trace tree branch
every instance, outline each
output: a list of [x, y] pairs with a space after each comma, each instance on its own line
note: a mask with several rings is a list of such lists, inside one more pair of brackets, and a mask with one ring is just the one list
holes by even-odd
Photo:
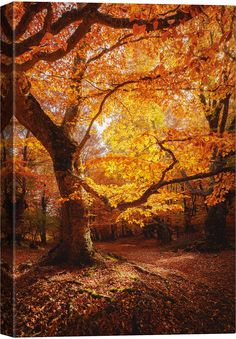
[[[174, 15], [167, 16], [163, 18], [156, 18], [151, 21], [145, 20], [140, 19], [140, 20], [136, 19], [132, 21], [128, 18], [120, 18], [114, 17], [108, 14], [100, 13], [102, 12], [97, 11], [96, 18], [96, 22], [113, 28], [122, 29], [126, 28], [127, 29], [132, 29], [134, 24], [141, 25], [146, 25], [146, 31], [149, 32], [154, 30], [153, 23], [158, 21], [158, 30], [161, 30], [173, 27], [177, 27], [181, 22], [185, 22], [191, 20], [195, 16], [201, 13], [201, 6], [195, 5], [190, 7], [191, 11], [187, 12], [184, 12], [179, 8]], [[192, 14], [194, 9], [194, 15]]]
[[27, 4], [27, 6], [25, 6], [25, 11], [20, 21], [17, 25], [13, 34], [16, 40], [20, 38], [25, 32], [27, 30], [28, 26], [36, 14], [40, 12], [44, 9], [48, 9], [52, 5], [48, 2], [41, 2], [39, 3]]
[[185, 182], [202, 179], [206, 178], [211, 177], [220, 173], [231, 172], [235, 172], [235, 168], [233, 167], [227, 167], [213, 171], [205, 173], [200, 173], [186, 177], [175, 178], [167, 181], [164, 180], [155, 184], [151, 185], [141, 196], [141, 197], [133, 201], [129, 202], [123, 202], [119, 204], [118, 204], [117, 208], [120, 210], [124, 210], [131, 207], [136, 207], [142, 204], [147, 202], [148, 198], [152, 195], [158, 193], [158, 189], [165, 186], [176, 183], [180, 183]]
[[[77, 146], [76, 142], [71, 140], [61, 127], [56, 125], [43, 110], [38, 102], [32, 94], [23, 95], [20, 90], [18, 85], [17, 88], [15, 98], [16, 98], [15, 107], [15, 115], [18, 121], [26, 128], [31, 131], [33, 135], [37, 138], [49, 153], [53, 161], [55, 170], [58, 168], [61, 170], [64, 169], [68, 170], [70, 167], [72, 170], [72, 163], [73, 155], [76, 150]], [[67, 156], [65, 159], [65, 150], [67, 152]]]
[[[30, 51], [30, 47], [39, 45], [46, 32], [50, 29], [50, 26], [52, 18], [52, 10], [51, 3], [46, 3], [47, 6], [45, 6], [45, 2], [43, 8], [47, 8], [47, 13], [45, 18], [43, 27], [40, 31], [21, 42], [19, 43], [10, 44], [3, 41], [1, 41], [1, 50], [4, 55], [10, 57], [12, 56], [12, 51], [14, 48], [14, 57], [16, 57]], [[16, 39], [14, 35], [12, 36]]]
[[[208, 190], [198, 189], [193, 188], [193, 187], [188, 180], [187, 182], [186, 180], [186, 184], [188, 188], [191, 193], [191, 194], [203, 196], [207, 196], [213, 192], [213, 187], [209, 188]], [[183, 168], [180, 172], [183, 177], [183, 178], [187, 178], [188, 177], [185, 171], [184, 170]]]
[[[65, 51], [61, 48], [54, 52], [48, 53], [39, 52], [33, 55], [32, 59], [22, 64], [16, 64], [16, 71], [26, 71], [35, 65], [38, 61], [43, 60], [49, 62], [53, 62], [63, 57], [73, 49], [76, 45], [86, 34], [94, 23], [98, 23], [115, 28], [125, 28], [132, 29], [134, 24], [145, 25], [148, 32], [153, 31], [154, 29], [153, 23], [157, 21], [158, 23], [158, 30], [177, 27], [181, 23], [189, 20], [200, 13], [201, 13], [201, 6], [191, 6], [191, 11], [187, 12], [183, 12], [179, 8], [174, 15], [167, 16], [163, 18], [158, 18], [150, 22], [147, 20], [135, 20], [131, 22], [128, 18], [117, 18], [110, 16], [112, 15], [102, 13], [97, 10], [100, 4], [89, 4], [78, 10], [72, 10], [63, 14], [59, 20], [51, 25], [49, 29], [52, 34], [56, 34], [71, 23], [80, 20], [78, 19], [84, 17], [83, 21], [67, 41], [68, 45]], [[16, 48], [17, 53], [20, 53], [21, 51], [28, 50], [32, 41], [30, 36], [28, 42], [19, 43]], [[2, 72], [8, 72], [11, 65], [2, 64]], [[41, 41], [42, 32], [38, 32], [36, 35], [36, 42]], [[4, 42], [3, 48], [9, 50]], [[7, 54], [11, 53], [11, 47]], [[4, 22], [6, 27], [7, 23], [8, 22]]]
[[[136, 80], [129, 80], [122, 82], [124, 83], [117, 84], [106, 94], [102, 100], [98, 111], [92, 119], [87, 129], [85, 134], [78, 147], [78, 149], [76, 153], [78, 155], [81, 151], [90, 137], [90, 132], [92, 128], [94, 123], [99, 116], [102, 112], [105, 103], [108, 98], [114, 93], [118, 90], [128, 85], [137, 83], [143, 81], [150, 81], [155, 80], [161, 78], [161, 74], [158, 74], [154, 76], [146, 76]], [[160, 144], [158, 145], [164, 149], [163, 143]], [[170, 153], [171, 151], [167, 149], [165, 150]], [[183, 70], [187, 69], [187, 67], [186, 66]], [[169, 75], [170, 75], [174, 72], [170, 72]]]
[[[12, 28], [7, 19], [6, 14], [7, 5], [5, 5], [4, 6], [0, 8], [1, 14], [1, 27], [5, 35], [9, 40], [11, 43], [13, 40], [13, 32]], [[12, 5], [13, 4], [9, 4], [8, 6], [12, 6]], [[13, 7], [12, 7], [12, 11], [13, 11]]]
[[163, 171], [161, 177], [159, 181], [159, 183], [164, 181], [162, 180], [164, 180], [167, 173], [174, 168], [175, 165], [178, 161], [175, 156], [173, 152], [174, 151], [172, 151], [163, 145], [163, 144], [165, 141], [160, 142], [155, 136], [155, 138], [157, 142], [157, 143], [161, 149], [162, 150], [169, 154], [170, 155], [172, 159], [172, 163]]
[[[57, 21], [51, 24], [52, 8], [51, 3], [47, 2], [40, 6], [33, 5], [31, 6], [36, 6], [37, 12], [43, 9], [47, 9], [47, 14], [44, 20], [44, 25], [42, 29], [38, 32], [23, 41], [18, 43], [14, 42], [14, 54], [16, 57], [30, 51], [30, 47], [35, 46], [39, 46], [40, 42], [44, 36], [47, 31], [54, 35], [58, 34], [67, 26], [75, 21], [78, 21], [83, 19], [90, 14], [92, 10], [97, 9], [98, 6], [93, 4], [88, 4], [80, 10], [73, 10], [69, 12], [64, 13]], [[3, 54], [10, 57], [13, 45], [2, 41], [1, 44], [2, 45], [1, 49]], [[24, 28], [19, 24], [20, 33]], [[17, 36], [13, 35], [13, 36], [17, 41]], [[27, 28], [28, 23], [23, 27]], [[70, 12], [71, 16], [68, 16]], [[27, 19], [30, 20], [30, 18]]]

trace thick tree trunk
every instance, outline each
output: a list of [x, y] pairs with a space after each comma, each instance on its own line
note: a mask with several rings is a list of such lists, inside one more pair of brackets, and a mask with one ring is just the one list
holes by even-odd
[[[62, 126], [56, 126], [53, 122], [45, 113], [38, 102], [30, 93], [24, 95], [25, 91], [20, 84], [16, 88], [16, 118], [28, 129], [29, 129], [48, 151], [53, 161], [55, 174], [61, 197], [65, 200], [62, 205], [62, 222], [61, 243], [49, 253], [42, 261], [42, 263], [49, 264], [57, 263], [61, 261], [67, 261], [76, 264], [86, 264], [92, 261], [93, 257], [93, 250], [89, 227], [86, 219], [84, 204], [82, 200], [82, 194], [79, 195], [79, 199], [74, 200], [70, 199], [70, 195], [81, 188], [74, 186], [79, 183], [72, 174], [74, 159], [76, 153], [78, 149], [78, 145], [65, 131]], [[18, 78], [22, 81], [22, 75]]]
[[[57, 250], [58, 254], [58, 259], [62, 261], [67, 261], [74, 264], [87, 264], [93, 261], [93, 247], [90, 234], [90, 230], [85, 213], [85, 209], [81, 193], [81, 188], [75, 187], [77, 183], [74, 176], [66, 171], [56, 171], [56, 177], [62, 198], [69, 200], [62, 202], [62, 209], [61, 213], [62, 223], [62, 236], [61, 243]], [[75, 192], [76, 189], [78, 192], [76, 199], [70, 199], [70, 194]]]
[[205, 223], [205, 230], [207, 242], [210, 246], [222, 246], [226, 244], [226, 218], [227, 214], [226, 201], [223, 202], [218, 204], [210, 207], [208, 211], [207, 217]]

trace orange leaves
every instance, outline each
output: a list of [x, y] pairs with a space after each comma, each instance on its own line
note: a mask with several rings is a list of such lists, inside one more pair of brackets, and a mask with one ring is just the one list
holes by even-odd
[[146, 33], [146, 25], [139, 25], [135, 23], [133, 26], [133, 33], [134, 35], [138, 35], [141, 34]]
[[46, 32], [46, 33], [42, 39], [41, 42], [41, 44], [43, 44], [49, 41], [54, 37], [53, 34], [49, 33], [51, 32]]
[[161, 38], [162, 42], [164, 42], [171, 36], [169, 31], [166, 31], [166, 32], [162, 34]]
[[235, 181], [235, 175], [232, 173], [224, 173], [216, 176], [215, 177], [215, 182], [214, 189], [212, 194], [206, 197], [205, 201], [208, 206], [212, 206], [224, 201], [225, 199], [225, 195], [232, 189], [234, 189]]
[[177, 43], [176, 44], [177, 48], [182, 49], [183, 47], [183, 42], [180, 40], [179, 40], [175, 42]]
[[157, 30], [159, 25], [158, 21], [154, 21], [153, 26], [154, 30]]
[[41, 46], [31, 46], [30, 48], [33, 53], [34, 54], [41, 50]]
[[68, 42], [67, 44], [66, 42], [61, 45], [63, 46], [61, 46], [64, 51], [66, 51], [68, 46]]
[[160, 64], [156, 70], [157, 72], [158, 70], [158, 74], [159, 73], [161, 77], [164, 77], [168, 75], [168, 72], [165, 68], [163, 64]]
[[200, 10], [200, 6], [192, 5], [194, 6], [189, 6], [189, 11], [192, 17], [194, 17], [198, 14]]
[[175, 19], [170, 19], [172, 20], [168, 20], [168, 24], [171, 25], [173, 25], [175, 23]]

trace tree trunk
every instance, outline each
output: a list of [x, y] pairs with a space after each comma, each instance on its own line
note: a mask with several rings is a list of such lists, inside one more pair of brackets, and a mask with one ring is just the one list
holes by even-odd
[[47, 204], [47, 200], [45, 192], [45, 190], [44, 189], [43, 194], [41, 200], [42, 215], [40, 231], [41, 243], [44, 245], [46, 245], [46, 220]]
[[205, 223], [205, 230], [207, 242], [211, 245], [215, 246], [221, 245], [225, 245], [226, 243], [226, 218], [227, 214], [226, 201], [223, 202], [218, 204], [210, 207], [208, 211], [207, 217]]
[[172, 240], [172, 235], [171, 231], [167, 225], [163, 223], [159, 223], [161, 224], [158, 224], [158, 237], [162, 244], [166, 244], [171, 242]]
[[[226, 227], [227, 205], [226, 201], [215, 205], [208, 208], [207, 213], [207, 217], [205, 221], [205, 233], [207, 242], [207, 246], [225, 246], [226, 242]], [[209, 115], [206, 115], [206, 120], [207, 118], [209, 124], [210, 132], [214, 132], [218, 131], [222, 137], [226, 127], [226, 123], [228, 118], [231, 93], [228, 93], [224, 98], [214, 103], [215, 109], [213, 113]], [[213, 153], [212, 160], [212, 169], [218, 169], [223, 168], [225, 164], [221, 153], [216, 156], [217, 150], [216, 148]], [[206, 104], [206, 98], [201, 93], [200, 97], [201, 101], [207, 113]], [[231, 130], [231, 124], [228, 128], [228, 130]], [[212, 183], [212, 187], [214, 187], [214, 180]], [[222, 111], [222, 116], [220, 114]]]
[[116, 240], [117, 238], [117, 226], [115, 224], [111, 224], [111, 240]]
[[[57, 250], [58, 255], [57, 259], [60, 261], [66, 261], [75, 264], [87, 264], [93, 261], [93, 247], [90, 234], [90, 229], [88, 224], [80, 187], [74, 188], [77, 182], [75, 177], [67, 171], [56, 171], [56, 178], [61, 196], [66, 200], [62, 204], [61, 219], [62, 217], [62, 236], [61, 243]], [[76, 199], [70, 199], [70, 195], [75, 192], [76, 189], [78, 192]]]
[[[19, 122], [29, 129], [48, 151], [53, 162], [55, 174], [61, 197], [65, 200], [62, 205], [62, 219], [61, 242], [57, 247], [50, 251], [46, 257], [42, 259], [41, 264], [50, 264], [57, 263], [61, 261], [66, 261], [75, 264], [86, 264], [92, 261], [93, 255], [93, 248], [88, 224], [81, 192], [79, 185], [75, 189], [75, 185], [79, 183], [76, 177], [71, 174], [73, 170], [74, 157], [78, 150], [78, 145], [66, 132], [62, 126], [57, 126], [42, 109], [40, 105], [32, 94], [24, 95], [25, 91], [19, 81], [24, 77], [20, 74], [16, 90], [16, 116]], [[74, 200], [69, 198], [74, 192], [80, 190], [79, 199]]]
[[10, 191], [6, 192], [5, 193], [3, 204], [6, 214], [6, 220], [5, 224], [3, 228], [4, 233], [6, 233], [6, 239], [8, 243], [10, 243], [14, 241], [14, 240], [20, 244], [20, 243], [22, 239], [22, 234], [21, 225], [23, 222], [23, 216], [24, 212], [27, 207], [27, 205], [24, 198], [24, 195], [18, 194], [14, 194], [12, 189], [14, 188], [10, 187]]

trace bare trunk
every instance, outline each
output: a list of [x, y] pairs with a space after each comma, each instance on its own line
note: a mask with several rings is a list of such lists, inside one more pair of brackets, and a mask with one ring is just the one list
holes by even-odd
[[208, 214], [205, 223], [205, 230], [207, 241], [210, 245], [217, 245], [224, 246], [226, 243], [226, 218], [227, 214], [226, 201], [223, 202], [218, 204], [210, 207], [208, 211]]
[[76, 188], [76, 190], [79, 190], [76, 200], [69, 198], [70, 194], [74, 193], [75, 191], [76, 180], [73, 175], [65, 171], [60, 172], [56, 170], [56, 176], [59, 188], [62, 198], [69, 199], [63, 202], [62, 207], [62, 235], [61, 244], [59, 248], [59, 256], [62, 261], [66, 261], [70, 262], [74, 264], [86, 264], [91, 262], [93, 257], [93, 247], [90, 234], [90, 230], [85, 212], [85, 208], [83, 202], [80, 188]]

